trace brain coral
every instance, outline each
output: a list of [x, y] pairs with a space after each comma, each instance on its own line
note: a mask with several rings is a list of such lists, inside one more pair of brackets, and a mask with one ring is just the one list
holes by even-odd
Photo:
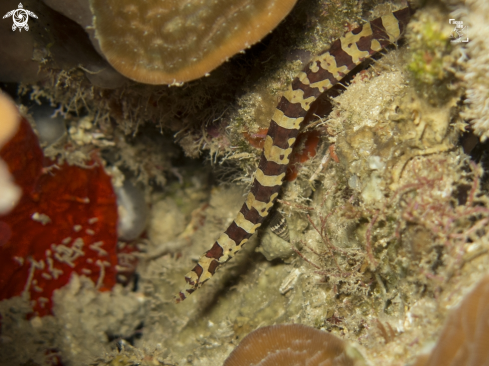
[[346, 345], [342, 340], [326, 332], [307, 326], [296, 324], [287, 324], [260, 328], [247, 335], [225, 361], [223, 366], [271, 366], [275, 365], [288, 366], [296, 365], [323, 366], [333, 365], [338, 366], [355, 365], [356, 361], [348, 354]]
[[258, 41], [274, 28], [290, 11], [297, 0], [148, 0], [144, 1], [124, 0], [90, 0], [96, 34], [101, 49], [110, 64], [123, 75], [136, 81], [151, 84], [167, 84], [184, 82], [202, 77], [238, 52]]

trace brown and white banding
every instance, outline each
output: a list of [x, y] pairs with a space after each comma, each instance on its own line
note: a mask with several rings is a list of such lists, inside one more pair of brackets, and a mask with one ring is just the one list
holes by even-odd
[[273, 215], [270, 221], [270, 230], [276, 235], [288, 242], [290, 241], [290, 235], [287, 222], [285, 217], [283, 215], [276, 211]]
[[337, 83], [350, 71], [364, 60], [398, 39], [404, 32], [410, 17], [410, 8], [405, 8], [391, 14], [385, 15], [351, 31], [332, 43], [329, 50], [314, 58], [306, 69], [295, 78], [280, 100], [271, 121], [265, 141], [265, 145], [251, 190], [236, 218], [221, 237], [214, 243], [213, 247], [202, 256], [195, 267], [185, 277], [188, 286], [175, 297], [177, 302], [182, 301], [214, 275], [217, 268], [235, 255], [266, 219], [280, 191], [293, 147], [305, 116], [311, 105], [321, 94]]

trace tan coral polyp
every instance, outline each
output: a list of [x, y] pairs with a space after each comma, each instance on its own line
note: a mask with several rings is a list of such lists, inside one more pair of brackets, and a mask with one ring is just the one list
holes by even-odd
[[347, 355], [345, 344], [342, 340], [326, 332], [307, 326], [296, 324], [287, 324], [260, 328], [247, 335], [225, 361], [223, 366], [273, 366], [277, 365], [284, 366], [300, 365], [317, 366], [342, 366], [355, 365], [355, 361]]
[[293, 7], [297, 0], [150, 0], [143, 2], [120, 0], [90, 0], [91, 8], [94, 15], [94, 24], [100, 47], [109, 63], [123, 75], [138, 82], [150, 84], [171, 84], [184, 82], [200, 78], [220, 65], [235, 54], [257, 42], [274, 29]]

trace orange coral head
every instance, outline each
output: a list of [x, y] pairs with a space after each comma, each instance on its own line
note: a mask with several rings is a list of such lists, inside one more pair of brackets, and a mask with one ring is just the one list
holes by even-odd
[[333, 365], [337, 366], [356, 365], [355, 361], [348, 353], [344, 341], [326, 332], [307, 326], [296, 324], [287, 324], [260, 328], [247, 335], [225, 361], [223, 366], [268, 366], [279, 365], [283, 366], [296, 365]]
[[205, 0], [201, 1], [181, 0], [149, 0], [142, 2], [131, 0], [91, 0], [90, 4], [94, 18], [94, 24], [100, 47], [106, 58], [115, 69], [125, 76], [136, 81], [149, 84], [168, 84], [184, 82], [202, 77], [217, 67], [238, 52], [257, 42], [277, 26], [280, 21], [289, 13], [297, 0]]

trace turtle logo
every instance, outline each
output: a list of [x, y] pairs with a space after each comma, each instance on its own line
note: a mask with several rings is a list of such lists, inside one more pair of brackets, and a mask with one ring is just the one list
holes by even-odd
[[27, 32], [29, 29], [29, 27], [27, 23], [28, 21], [29, 16], [30, 16], [37, 19], [37, 15], [30, 11], [23, 8], [23, 4], [19, 3], [18, 8], [9, 12], [3, 16], [3, 19], [12, 16], [13, 22], [12, 30], [15, 31], [18, 27], [19, 31], [21, 31], [23, 27]]

